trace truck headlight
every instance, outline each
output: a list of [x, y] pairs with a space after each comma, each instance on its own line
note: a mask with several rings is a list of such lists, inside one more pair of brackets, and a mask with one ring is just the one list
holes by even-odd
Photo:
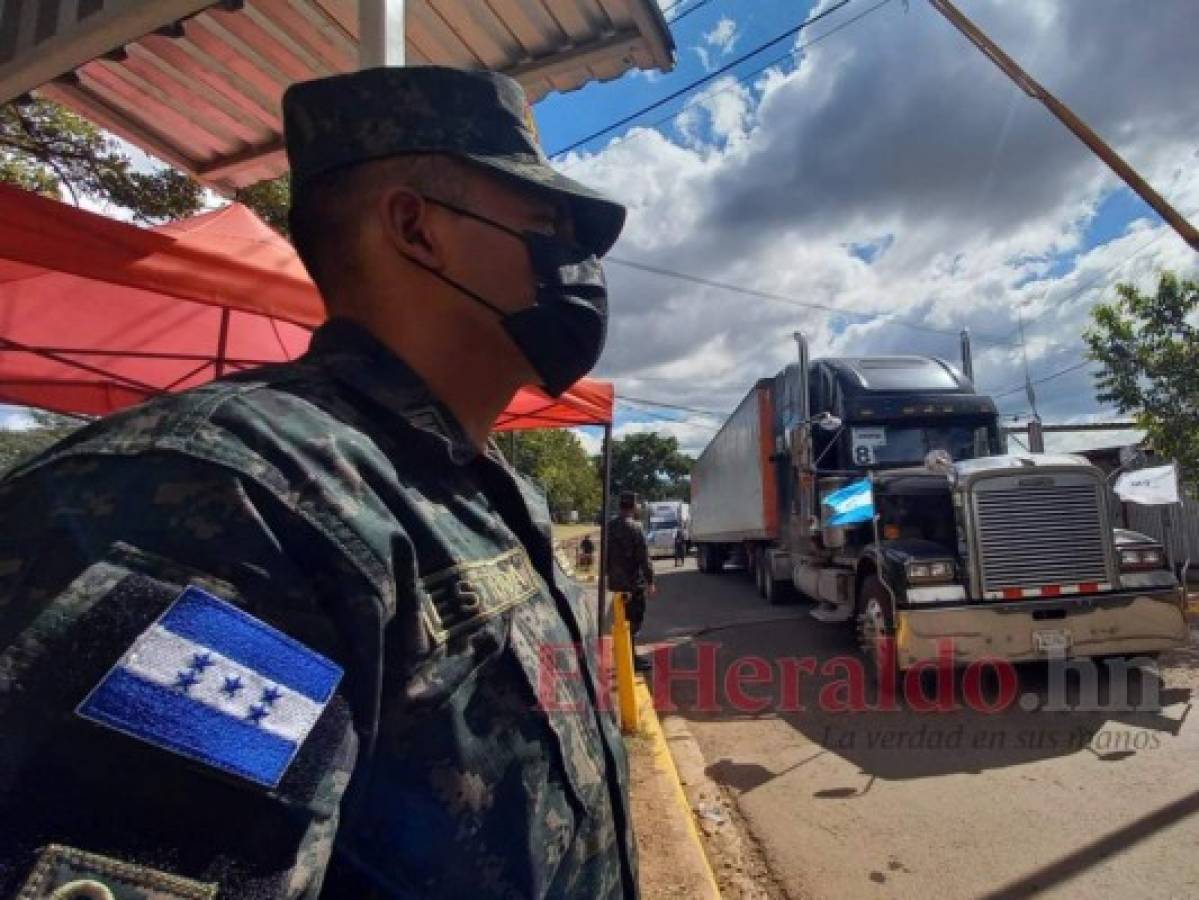
[[1123, 549], [1119, 552], [1121, 569], [1128, 570], [1160, 569], [1165, 567], [1165, 559], [1163, 550], [1159, 548], [1142, 548], [1138, 549]]
[[953, 581], [954, 571], [953, 563], [949, 561], [923, 561], [919, 562], [909, 562], [906, 566], [908, 582], [944, 582]]

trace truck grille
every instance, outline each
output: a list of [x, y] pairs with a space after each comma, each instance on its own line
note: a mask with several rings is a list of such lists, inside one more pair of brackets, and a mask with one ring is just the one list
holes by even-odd
[[1012, 588], [1108, 581], [1103, 521], [1097, 484], [1087, 483], [1039, 487], [980, 489], [975, 494], [978, 545], [984, 590], [995, 591]]

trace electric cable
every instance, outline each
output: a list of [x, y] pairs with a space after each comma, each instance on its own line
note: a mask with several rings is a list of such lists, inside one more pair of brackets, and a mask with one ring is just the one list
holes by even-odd
[[841, 0], [837, 4], [798, 25], [788, 29], [775, 37], [757, 46], [734, 60], [628, 115], [550, 154], [554, 157], [568, 153], [633, 121], [645, 114], [661, 107], [693, 91], [697, 88], [712, 81], [765, 50], [797, 34], [802, 30], [832, 14], [850, 4], [854, 0]]
[[[819, 310], [865, 321], [883, 320], [889, 323], [921, 331], [958, 337], [960, 330], [945, 329], [901, 319], [887, 313], [858, 312], [826, 304], [802, 300], [781, 294], [749, 288], [726, 282], [609, 255], [604, 259], [605, 264], [612, 263], [659, 276], [673, 278], [695, 284], [799, 307]], [[994, 336], [987, 337], [988, 333], [971, 331], [972, 337], [982, 337], [981, 343], [1014, 347], [1019, 345], [1000, 341]]]

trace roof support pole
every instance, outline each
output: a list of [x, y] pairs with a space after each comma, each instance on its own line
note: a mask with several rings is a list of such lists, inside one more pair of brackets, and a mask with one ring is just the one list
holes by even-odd
[[403, 66], [405, 62], [405, 0], [358, 0], [359, 24], [359, 69], [382, 66]]
[[1199, 251], [1199, 230], [1192, 225], [1148, 184], [1142, 176], [1135, 170], [1067, 106], [1035, 80], [970, 20], [948, 0], [930, 0], [930, 4], [940, 13], [1030, 97], [1040, 102], [1151, 207], [1194, 249]]
[[600, 524], [599, 570], [597, 580], [597, 631], [600, 636], [605, 634], [608, 626], [607, 579], [608, 521], [610, 513], [609, 499], [611, 488], [612, 424], [609, 422], [604, 425], [604, 433], [601, 454], [601, 478], [602, 486]]

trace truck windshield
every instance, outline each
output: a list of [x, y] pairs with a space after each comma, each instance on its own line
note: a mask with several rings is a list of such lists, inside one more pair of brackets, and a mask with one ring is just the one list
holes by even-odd
[[650, 519], [650, 526], [654, 529], [664, 529], [677, 528], [678, 524], [677, 520], [673, 518], [659, 518], [655, 517]]
[[893, 465], [921, 465], [930, 451], [944, 449], [954, 461], [976, 458], [996, 452], [991, 443], [990, 428], [985, 425], [947, 425], [922, 426], [908, 425], [883, 425], [850, 428], [851, 458], [856, 466]]

